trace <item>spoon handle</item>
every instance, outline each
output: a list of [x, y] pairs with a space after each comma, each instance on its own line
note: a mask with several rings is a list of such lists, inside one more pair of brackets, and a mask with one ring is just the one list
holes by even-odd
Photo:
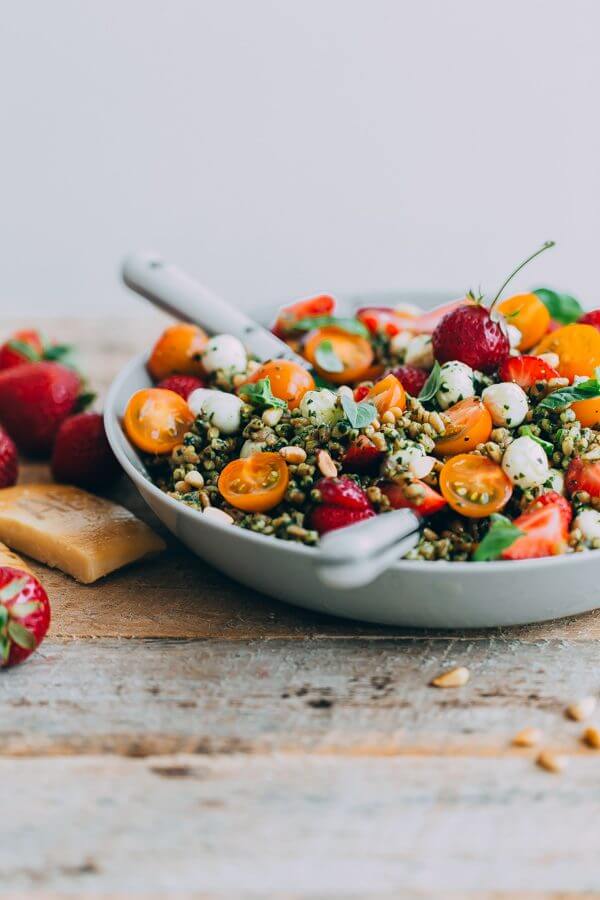
[[226, 333], [237, 336], [248, 349], [262, 361], [277, 358], [285, 358], [308, 368], [309, 364], [268, 330], [210, 290], [197, 282], [183, 271], [154, 254], [141, 252], [129, 255], [123, 263], [122, 276], [125, 284], [155, 305], [180, 319], [196, 323], [212, 334]]

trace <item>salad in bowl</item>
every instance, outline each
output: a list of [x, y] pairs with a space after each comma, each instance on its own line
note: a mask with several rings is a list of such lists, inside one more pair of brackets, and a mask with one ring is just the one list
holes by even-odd
[[152, 349], [146, 366], [155, 386], [135, 391], [126, 405], [122, 426], [158, 488], [200, 514], [269, 537], [314, 546], [323, 534], [401, 508], [412, 508], [424, 522], [419, 541], [406, 558], [414, 560], [478, 561], [531, 559], [600, 548], [600, 331], [600, 310], [584, 313], [575, 298], [546, 289], [502, 297], [508, 280], [491, 303], [471, 293], [427, 312], [409, 304], [392, 307], [364, 307], [351, 316], [339, 314], [334, 297], [322, 295], [281, 308], [271, 330], [306, 360], [306, 365], [283, 358], [260, 361], [248, 353], [239, 337], [227, 334], [208, 335], [198, 326], [182, 322], [168, 327]]

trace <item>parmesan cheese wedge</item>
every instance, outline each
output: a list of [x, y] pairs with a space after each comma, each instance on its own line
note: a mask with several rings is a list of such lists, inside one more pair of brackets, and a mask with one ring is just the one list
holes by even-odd
[[0, 490], [0, 538], [12, 548], [52, 567], [56, 567], [84, 583], [90, 583], [127, 564], [165, 548], [164, 541], [145, 524], [123, 507], [71, 486], [51, 484], [26, 484]]
[[0, 542], [0, 567], [10, 567], [22, 570], [29, 574], [33, 574], [28, 566], [17, 554], [12, 551], [4, 544]]

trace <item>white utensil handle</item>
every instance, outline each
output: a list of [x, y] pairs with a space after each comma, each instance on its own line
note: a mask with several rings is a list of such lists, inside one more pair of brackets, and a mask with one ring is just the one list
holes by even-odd
[[237, 336], [252, 353], [262, 360], [277, 358], [290, 359], [308, 368], [308, 362], [295, 353], [272, 333], [175, 266], [162, 260], [157, 254], [140, 252], [129, 255], [123, 263], [122, 276], [126, 285], [162, 309], [181, 319], [196, 323], [212, 334], [226, 333]]

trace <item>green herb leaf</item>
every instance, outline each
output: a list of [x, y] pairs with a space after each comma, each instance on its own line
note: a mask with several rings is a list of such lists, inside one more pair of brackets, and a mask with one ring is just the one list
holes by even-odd
[[12, 640], [16, 644], [23, 649], [28, 650], [34, 650], [36, 646], [36, 642], [35, 635], [21, 624], [11, 620], [8, 625], [8, 635]]
[[0, 664], [5, 665], [8, 661], [9, 656], [10, 652], [10, 642], [7, 636], [0, 636]]
[[317, 347], [315, 351], [315, 361], [320, 368], [327, 372], [338, 373], [343, 371], [344, 367], [342, 361], [335, 352], [332, 342], [328, 340], [323, 340]]
[[483, 539], [479, 544], [473, 556], [475, 562], [491, 561], [499, 558], [504, 550], [511, 546], [524, 532], [516, 526], [506, 517], [500, 514], [493, 514], [491, 517], [491, 524], [487, 533]]
[[253, 384], [246, 384], [241, 387], [239, 393], [245, 398], [247, 402], [259, 408], [276, 408], [287, 409], [287, 403], [283, 400], [274, 396], [271, 389], [270, 378], [266, 377]]
[[520, 436], [528, 436], [544, 449], [547, 454], [552, 454], [554, 450], [553, 444], [543, 439], [534, 433], [529, 425], [524, 425], [520, 427], [519, 432]]
[[424, 402], [426, 402], [433, 399], [439, 389], [441, 381], [441, 366], [436, 359], [432, 370], [428, 378], [420, 392], [418, 399]]
[[0, 633], [1, 635], [8, 621], [9, 615], [7, 606], [0, 605]]
[[28, 581], [27, 576], [22, 578], [18, 578], [13, 580], [0, 589], [0, 602], [4, 602], [12, 600], [16, 598], [26, 586]]
[[572, 323], [578, 320], [584, 311], [577, 299], [569, 295], [556, 292], [546, 288], [538, 288], [534, 292], [547, 308], [552, 319], [564, 325]]
[[351, 396], [344, 393], [341, 398], [342, 408], [352, 427], [358, 429], [364, 428], [373, 422], [377, 415], [377, 410], [375, 406], [369, 402], [363, 401], [357, 403]]
[[35, 362], [39, 360], [39, 355], [33, 347], [26, 342], [16, 339], [12, 339], [7, 342], [8, 347], [22, 355], [31, 362]]
[[538, 405], [538, 409], [543, 408], [553, 410], [566, 408], [575, 401], [600, 397], [600, 381], [595, 378], [562, 388], [550, 394]]
[[321, 316], [306, 317], [296, 321], [293, 325], [293, 330], [306, 331], [310, 331], [314, 329], [326, 327], [335, 327], [352, 334], [369, 337], [369, 332], [365, 325], [357, 319], [349, 317], [340, 317], [323, 315]]

